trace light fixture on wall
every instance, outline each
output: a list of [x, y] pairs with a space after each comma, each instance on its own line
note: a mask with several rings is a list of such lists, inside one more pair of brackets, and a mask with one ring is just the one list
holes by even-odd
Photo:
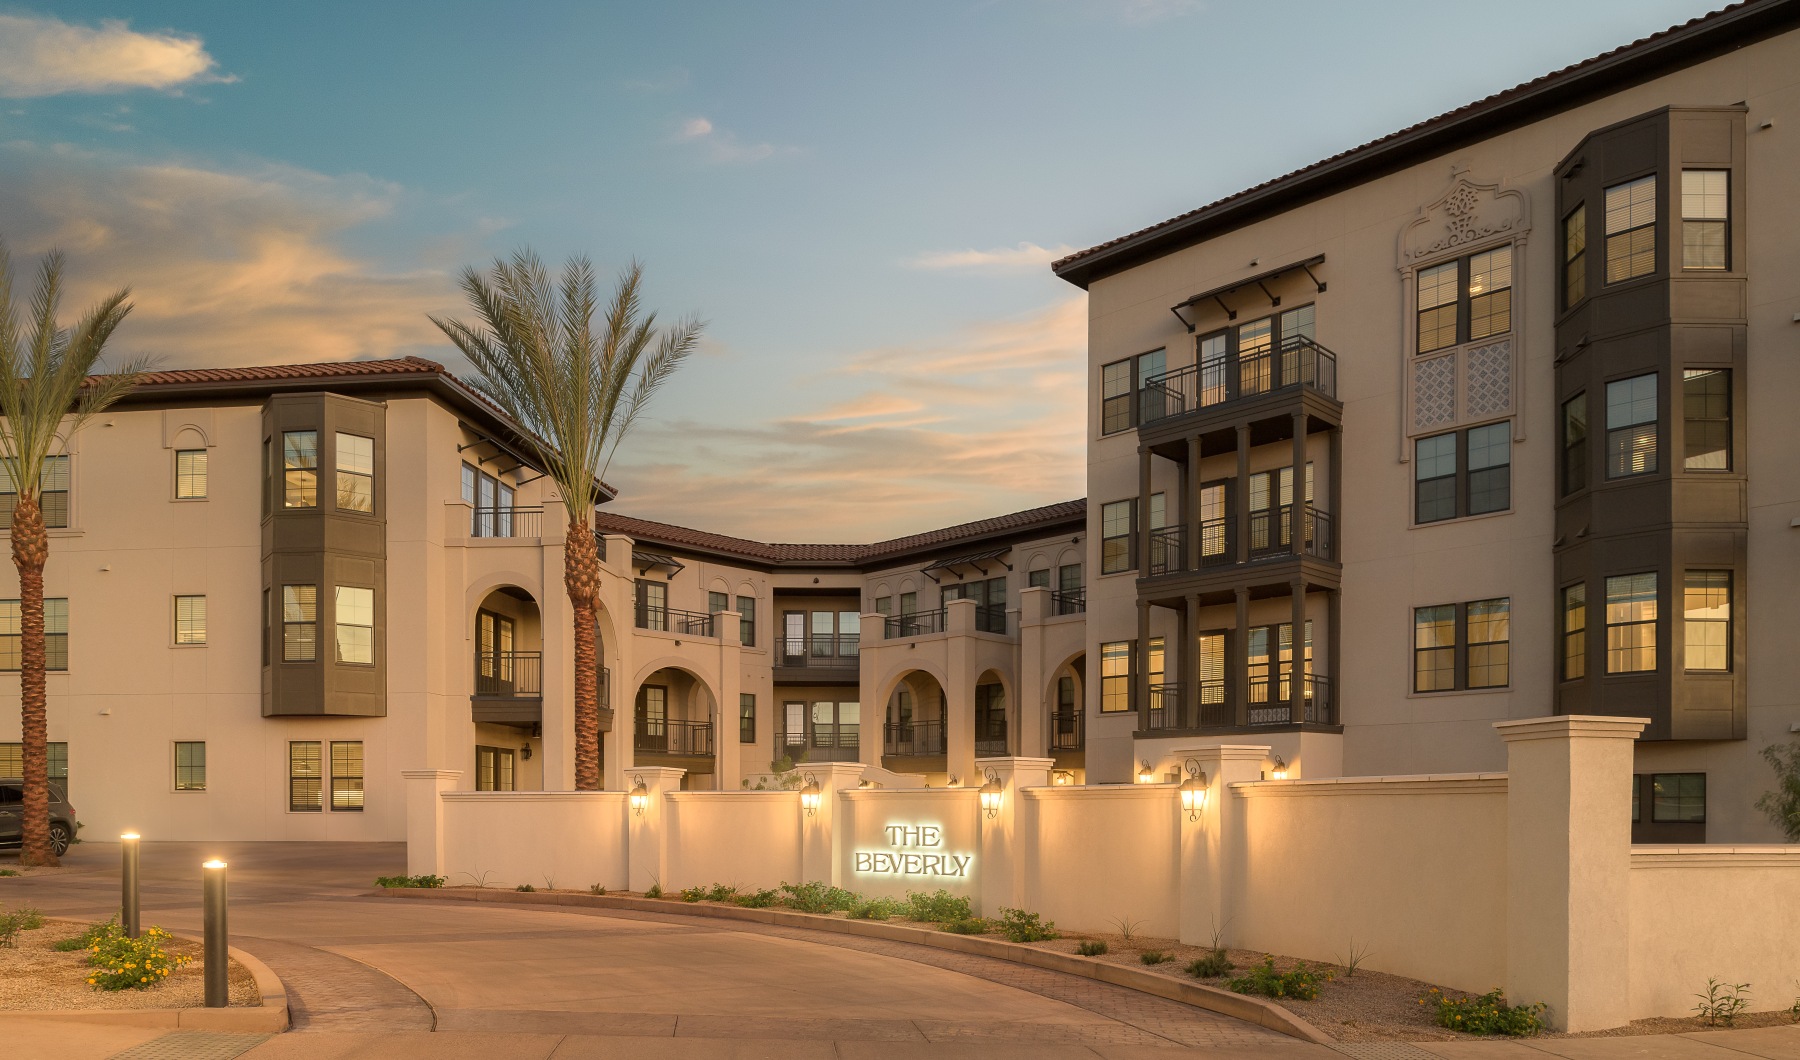
[[633, 776], [634, 785], [629, 792], [629, 804], [635, 816], [642, 816], [649, 803], [649, 792], [647, 787], [640, 776]]
[[805, 784], [800, 788], [800, 802], [806, 816], [812, 817], [822, 803], [822, 789], [814, 776], [808, 773]]
[[1136, 775], [1136, 782], [1142, 784], [1148, 784], [1156, 782], [1156, 774], [1149, 761], [1146, 759], [1141, 761], [1140, 769]]
[[533, 750], [528, 742], [521, 746], [520, 753], [522, 760], [529, 761], [533, 756]]
[[989, 820], [996, 817], [1002, 804], [1004, 788], [995, 769], [989, 768], [984, 771], [986, 781], [979, 790], [980, 806]]
[[1288, 765], [1280, 754], [1272, 754], [1271, 759], [1271, 766], [1268, 774], [1271, 779], [1278, 780], [1288, 780], [1289, 770]]
[[1070, 786], [1074, 784], [1075, 777], [1071, 771], [1058, 769], [1052, 772], [1052, 783], [1056, 786]]
[[1189, 821], [1196, 821], [1199, 813], [1205, 806], [1208, 795], [1208, 779], [1197, 760], [1189, 758], [1184, 765], [1188, 775], [1179, 785], [1179, 790], [1182, 809], [1187, 813]]

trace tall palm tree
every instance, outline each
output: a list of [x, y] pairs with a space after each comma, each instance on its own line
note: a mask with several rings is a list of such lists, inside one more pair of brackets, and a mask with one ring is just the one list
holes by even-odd
[[23, 781], [22, 864], [55, 866], [59, 859], [51, 842], [48, 812], [46, 663], [43, 575], [49, 556], [49, 542], [40, 501], [44, 464], [96, 414], [116, 401], [134, 385], [144, 363], [135, 362], [114, 375], [92, 375], [110, 336], [132, 308], [124, 288], [98, 302], [69, 329], [58, 325], [56, 317], [62, 293], [63, 257], [53, 250], [44, 260], [28, 307], [13, 305], [11, 264], [4, 243], [0, 241], [0, 467], [10, 479], [15, 496], [10, 529], [12, 557], [20, 582], [22, 776]]
[[696, 346], [704, 323], [690, 316], [665, 329], [656, 328], [656, 314], [641, 307], [642, 266], [634, 260], [621, 274], [596, 331], [595, 313], [599, 310], [594, 269], [586, 257], [571, 258], [554, 283], [536, 254], [525, 249], [483, 271], [464, 269], [460, 283], [480, 323], [476, 326], [430, 317], [475, 366], [475, 385], [524, 429], [568, 508], [564, 580], [574, 616], [575, 775], [577, 790], [600, 789], [596, 640], [599, 556], [591, 518], [599, 484], [617, 448], [658, 390]]

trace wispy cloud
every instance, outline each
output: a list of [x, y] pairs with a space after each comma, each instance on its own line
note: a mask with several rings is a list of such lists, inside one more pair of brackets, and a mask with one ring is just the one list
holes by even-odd
[[684, 120], [674, 139], [676, 143], [696, 145], [704, 150], [705, 156], [709, 161], [718, 164], [737, 164], [758, 162], [780, 155], [797, 154], [798, 148], [784, 147], [764, 142], [752, 143], [744, 142], [732, 132], [720, 129], [708, 118], [699, 116]]
[[676, 67], [659, 74], [625, 80], [622, 85], [626, 90], [635, 94], [656, 94], [672, 92], [688, 87], [691, 80], [690, 72], [686, 68]]
[[920, 253], [904, 263], [910, 268], [930, 270], [1006, 271], [1027, 271], [1044, 269], [1051, 262], [1074, 252], [1075, 248], [1060, 244], [1056, 247], [1046, 248], [1030, 242], [1021, 242], [1017, 246], [983, 250], [971, 249]]
[[131, 29], [125, 21], [107, 20], [94, 27], [71, 24], [49, 16], [0, 14], [0, 97], [34, 97], [70, 93], [106, 93], [142, 89], [174, 90], [183, 85], [235, 80], [215, 73], [216, 63], [199, 37], [169, 32], [142, 32]]
[[828, 379], [834, 387], [849, 386], [851, 396], [831, 398], [816, 411], [788, 415], [759, 424], [724, 426], [678, 419], [657, 419], [628, 441], [610, 478], [622, 487], [619, 511], [726, 532], [776, 540], [873, 540], [1080, 496], [1084, 483], [1086, 296], [1077, 295], [1032, 313], [1003, 320], [980, 322], [921, 345], [870, 349], [845, 357]]

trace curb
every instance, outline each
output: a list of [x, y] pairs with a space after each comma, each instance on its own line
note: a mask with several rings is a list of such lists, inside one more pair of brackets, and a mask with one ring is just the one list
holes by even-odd
[[[222, 1032], [279, 1034], [288, 1030], [290, 1022], [288, 1002], [284, 983], [263, 962], [236, 947], [229, 947], [229, 957], [253, 973], [260, 997], [258, 1007], [133, 1009], [55, 1010], [12, 1011], [0, 1013], [0, 1029], [15, 1020], [51, 1021], [163, 1029], [180, 1029]], [[197, 943], [192, 937], [176, 934], [178, 938]]]
[[1260, 999], [1081, 956], [1048, 951], [994, 939], [960, 935], [880, 921], [849, 920], [785, 910], [749, 908], [610, 895], [470, 889], [395, 888], [363, 893], [363, 897], [476, 902], [546, 906], [568, 906], [672, 914], [818, 930], [919, 945], [988, 957], [1084, 977], [1149, 994], [1248, 1022], [1310, 1043], [1332, 1046], [1336, 1041], [1285, 1008]]

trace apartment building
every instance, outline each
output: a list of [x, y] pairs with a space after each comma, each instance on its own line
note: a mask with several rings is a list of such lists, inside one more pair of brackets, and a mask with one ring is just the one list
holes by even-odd
[[1800, 626], [1800, 439], [1785, 403], [1800, 394], [1800, 218], [1792, 199], [1800, 129], [1800, 3], [1752, 0], [1530, 82], [1054, 263], [1055, 273], [1089, 292], [1089, 654], [1102, 675], [1087, 691], [1089, 776], [1164, 775], [1188, 748], [1225, 742], [1270, 743], [1270, 769], [1319, 776], [1501, 770], [1506, 759], [1493, 722], [1559, 712], [1649, 717], [1635, 754], [1634, 835], [1639, 842], [1763, 841], [1778, 835], [1753, 803], [1775, 780], [1758, 753], [1800, 731], [1800, 666], [1791, 631]]

